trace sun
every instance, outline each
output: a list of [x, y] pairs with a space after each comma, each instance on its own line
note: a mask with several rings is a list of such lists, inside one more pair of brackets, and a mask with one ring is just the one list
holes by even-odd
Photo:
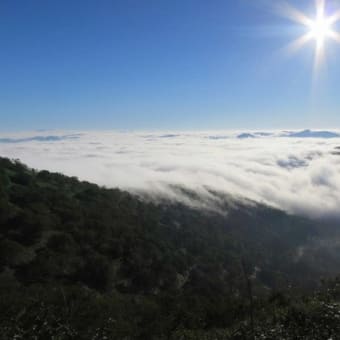
[[317, 49], [323, 47], [326, 38], [332, 37], [333, 32], [332, 29], [332, 24], [330, 20], [324, 16], [323, 15], [318, 17], [317, 17], [315, 21], [311, 22], [309, 26], [310, 32], [309, 31], [310, 36], [316, 40]]
[[329, 13], [326, 12], [326, 0], [316, 0], [316, 14], [314, 18], [310, 18], [302, 12], [286, 3], [282, 6], [279, 7], [283, 14], [292, 20], [306, 27], [306, 34], [297, 39], [289, 45], [289, 49], [294, 51], [300, 48], [310, 41], [315, 40], [315, 67], [317, 68], [321, 63], [324, 57], [325, 51], [325, 44], [326, 40], [331, 39], [340, 43], [340, 35], [334, 28], [335, 23], [340, 20], [340, 10]]
[[333, 30], [332, 26], [337, 19], [333, 16], [327, 16], [325, 13], [325, 1], [317, 1], [316, 11], [317, 11], [315, 20], [310, 19], [306, 21], [309, 31], [308, 35], [316, 41], [316, 49], [319, 50], [323, 48], [326, 38], [330, 38], [335, 37], [337, 33]]

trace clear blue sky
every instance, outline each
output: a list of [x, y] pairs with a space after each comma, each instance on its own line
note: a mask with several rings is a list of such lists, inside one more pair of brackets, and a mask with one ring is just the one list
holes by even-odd
[[[314, 43], [310, 43], [294, 56], [285, 59], [278, 50], [301, 34], [301, 29], [288, 20], [277, 15], [267, 7], [271, 1], [252, 0], [0, 0], [0, 108], [1, 130], [21, 130], [49, 128], [84, 129], [192, 129], [336, 127], [340, 129], [340, 62], [340, 47], [329, 41], [327, 74], [317, 85], [317, 90], [312, 90], [312, 75]], [[290, 2], [306, 12], [313, 10], [314, 0], [299, 0]]]

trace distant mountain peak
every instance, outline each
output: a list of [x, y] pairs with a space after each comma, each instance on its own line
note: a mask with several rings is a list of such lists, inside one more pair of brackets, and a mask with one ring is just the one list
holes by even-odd
[[242, 139], [255, 138], [255, 136], [253, 134], [249, 133], [242, 133], [241, 135], [240, 133], [237, 137], [237, 138]]
[[292, 132], [288, 132], [286, 136], [288, 137], [303, 138], [339, 138], [340, 136], [340, 134], [338, 133], [333, 132], [329, 131], [315, 131], [308, 129], [305, 130], [296, 132], [297, 131]]

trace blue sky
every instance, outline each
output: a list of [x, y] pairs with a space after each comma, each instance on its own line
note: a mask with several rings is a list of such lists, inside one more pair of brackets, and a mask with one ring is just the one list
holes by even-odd
[[[58, 129], [174, 129], [295, 128], [308, 127], [317, 128], [340, 127], [339, 96], [340, 63], [336, 60], [340, 54], [340, 45], [327, 41], [327, 68], [313, 89], [312, 78], [314, 43], [310, 43], [293, 56], [286, 58], [279, 50], [302, 33], [303, 29], [270, 9], [271, 1], [237, 0], [50, 0], [1, 0], [0, 5], [0, 106], [1, 130]], [[301, 10], [313, 13], [314, 0], [290, 1]]]

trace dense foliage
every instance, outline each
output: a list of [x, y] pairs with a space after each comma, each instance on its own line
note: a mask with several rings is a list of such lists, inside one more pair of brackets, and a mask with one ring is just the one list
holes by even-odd
[[[198, 210], [182, 204], [164, 201], [153, 202], [116, 189], [106, 189], [59, 174], [32, 170], [18, 162], [0, 158], [0, 339], [233, 339], [327, 339], [339, 333], [340, 307], [337, 303], [340, 293], [337, 281], [313, 293], [321, 278], [333, 275], [339, 267], [340, 260], [334, 247], [327, 251], [315, 245], [335, 235], [326, 226], [261, 205], [251, 205], [225, 201], [223, 214]], [[302, 297], [301, 292], [308, 293], [308, 297]]]

